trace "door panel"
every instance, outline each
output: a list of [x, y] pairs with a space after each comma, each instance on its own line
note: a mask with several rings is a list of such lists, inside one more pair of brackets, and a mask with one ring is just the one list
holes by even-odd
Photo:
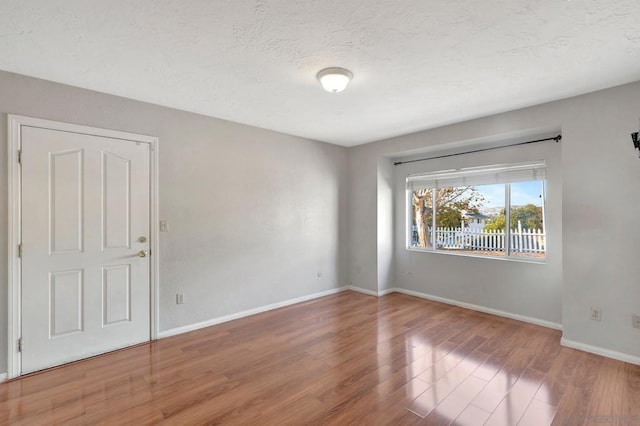
[[22, 126], [22, 304], [22, 374], [150, 340], [150, 300], [149, 257], [139, 257], [138, 252], [149, 249], [149, 167], [150, 153], [148, 144], [70, 132]]
[[123, 321], [129, 321], [131, 308], [130, 299], [130, 265], [127, 264], [123, 265], [119, 265], [103, 267], [103, 305], [102, 309], [103, 315], [103, 326], [106, 326], [119, 323]]
[[104, 249], [130, 248], [130, 195], [131, 189], [130, 174], [131, 162], [112, 153], [106, 152], [102, 152], [103, 194], [103, 245]]
[[62, 271], [50, 273], [50, 289], [49, 307], [50, 317], [49, 321], [50, 331], [50, 335], [52, 338], [83, 331], [83, 275], [82, 270], [74, 270], [72, 271]]
[[72, 150], [74, 151], [53, 152], [49, 154], [49, 175], [50, 196], [49, 200], [50, 222], [50, 253], [57, 254], [82, 251], [83, 216], [82, 212], [83, 202], [83, 163], [81, 150]]

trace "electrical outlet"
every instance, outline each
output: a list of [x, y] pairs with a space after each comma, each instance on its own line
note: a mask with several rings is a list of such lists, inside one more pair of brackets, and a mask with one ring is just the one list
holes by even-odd
[[633, 314], [632, 317], [632, 327], [635, 328], [640, 329], [640, 315], [637, 314]]
[[176, 304], [184, 304], [184, 294], [180, 293], [176, 293]]
[[167, 220], [160, 220], [160, 232], [167, 232], [169, 231], [169, 227], [168, 222]]
[[602, 312], [600, 307], [593, 307], [592, 305], [591, 310], [591, 319], [597, 321], [601, 321], [601, 318]]

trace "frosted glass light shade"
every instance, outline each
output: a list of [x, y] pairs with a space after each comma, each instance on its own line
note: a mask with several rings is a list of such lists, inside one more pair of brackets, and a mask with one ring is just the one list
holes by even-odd
[[353, 76], [351, 72], [345, 69], [336, 67], [323, 69], [317, 73], [317, 78], [325, 90], [331, 93], [337, 93], [343, 91], [351, 80]]

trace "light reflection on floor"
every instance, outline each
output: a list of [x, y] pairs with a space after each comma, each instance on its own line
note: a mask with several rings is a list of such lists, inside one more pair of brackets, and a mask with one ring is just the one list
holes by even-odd
[[[417, 416], [437, 419], [458, 425], [504, 425], [529, 424], [539, 426], [551, 423], [557, 407], [548, 403], [548, 391], [542, 383], [543, 374], [535, 370], [521, 367], [528, 363], [527, 352], [519, 348], [514, 350], [513, 362], [498, 366], [487, 360], [490, 356], [476, 350], [466, 353], [463, 345], [457, 345], [447, 342], [434, 346], [424, 334], [414, 334], [406, 339], [404, 349], [404, 374], [410, 385], [405, 387], [405, 400], [408, 409]], [[391, 344], [385, 339], [388, 334], [384, 324], [378, 326], [378, 366], [390, 365], [393, 349], [385, 347]], [[379, 377], [380, 383], [384, 382], [385, 377]], [[381, 402], [385, 395], [380, 395]], [[479, 345], [468, 345], [473, 348]]]

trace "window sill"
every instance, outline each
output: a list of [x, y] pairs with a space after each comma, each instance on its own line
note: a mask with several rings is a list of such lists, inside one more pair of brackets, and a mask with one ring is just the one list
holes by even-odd
[[517, 256], [496, 256], [453, 252], [444, 250], [435, 250], [412, 247], [407, 247], [406, 250], [416, 252], [429, 253], [459, 257], [465, 257], [487, 259], [503, 261], [536, 264], [546, 264], [546, 258], [521, 257]]

